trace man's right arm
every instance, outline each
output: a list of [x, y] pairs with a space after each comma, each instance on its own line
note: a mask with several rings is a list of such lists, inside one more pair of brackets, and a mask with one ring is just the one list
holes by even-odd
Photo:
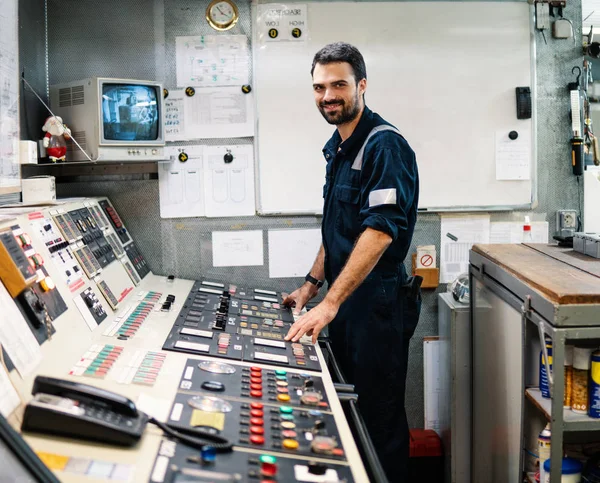
[[[307, 281], [299, 288], [289, 295], [283, 302], [285, 306], [294, 306], [294, 314], [299, 314], [308, 302], [317, 295], [319, 289], [313, 284]], [[324, 248], [322, 243], [321, 245], [318, 254], [309, 273], [313, 277], [319, 280], [324, 280]]]

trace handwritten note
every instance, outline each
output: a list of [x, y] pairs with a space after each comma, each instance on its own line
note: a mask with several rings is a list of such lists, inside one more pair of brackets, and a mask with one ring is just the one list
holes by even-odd
[[169, 95], [164, 103], [165, 115], [165, 141], [176, 141], [187, 140], [184, 113], [184, 91], [174, 89], [169, 91]]

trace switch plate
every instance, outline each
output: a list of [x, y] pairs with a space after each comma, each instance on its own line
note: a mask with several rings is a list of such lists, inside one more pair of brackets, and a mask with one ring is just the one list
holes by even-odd
[[540, 30], [544, 30], [550, 28], [549, 11], [549, 4], [545, 2], [536, 2], [535, 9], [536, 29]]

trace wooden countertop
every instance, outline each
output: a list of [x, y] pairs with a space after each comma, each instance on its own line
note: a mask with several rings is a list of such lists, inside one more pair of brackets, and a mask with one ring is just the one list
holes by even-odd
[[483, 245], [479, 244], [472, 247], [473, 251], [489, 259], [522, 281], [540, 292], [555, 304], [593, 304], [600, 303], [600, 260], [577, 253], [572, 250], [559, 247], [554, 245], [538, 244], [497, 244]]

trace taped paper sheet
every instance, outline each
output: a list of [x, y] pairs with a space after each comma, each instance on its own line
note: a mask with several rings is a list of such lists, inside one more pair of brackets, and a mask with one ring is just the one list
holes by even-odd
[[253, 216], [255, 212], [254, 168], [253, 147], [249, 145], [234, 145], [230, 146], [206, 146], [204, 150], [205, 167], [204, 174], [205, 209], [207, 217]]
[[300, 277], [304, 277], [312, 267], [322, 242], [321, 229], [281, 229], [281, 230], [268, 230], [269, 278]]
[[440, 283], [449, 283], [456, 279], [459, 275], [468, 271], [469, 259], [469, 251], [473, 244], [478, 243], [489, 243], [490, 227], [490, 219], [489, 215], [481, 215], [471, 216], [467, 215], [465, 216], [441, 216], [441, 242], [440, 265]]
[[263, 234], [262, 230], [254, 230], [250, 231], [242, 231], [220, 232], [215, 231], [212, 233], [213, 253], [213, 267], [219, 267], [242, 266], [262, 266], [264, 262], [263, 259]]
[[[177, 147], [171, 146], [165, 147], [165, 154], [172, 161], [159, 164], [158, 170], [159, 180], [160, 210], [161, 218], [194, 217], [205, 216], [204, 194], [203, 150], [203, 146], [183, 146]], [[181, 162], [180, 157], [186, 160]]]

